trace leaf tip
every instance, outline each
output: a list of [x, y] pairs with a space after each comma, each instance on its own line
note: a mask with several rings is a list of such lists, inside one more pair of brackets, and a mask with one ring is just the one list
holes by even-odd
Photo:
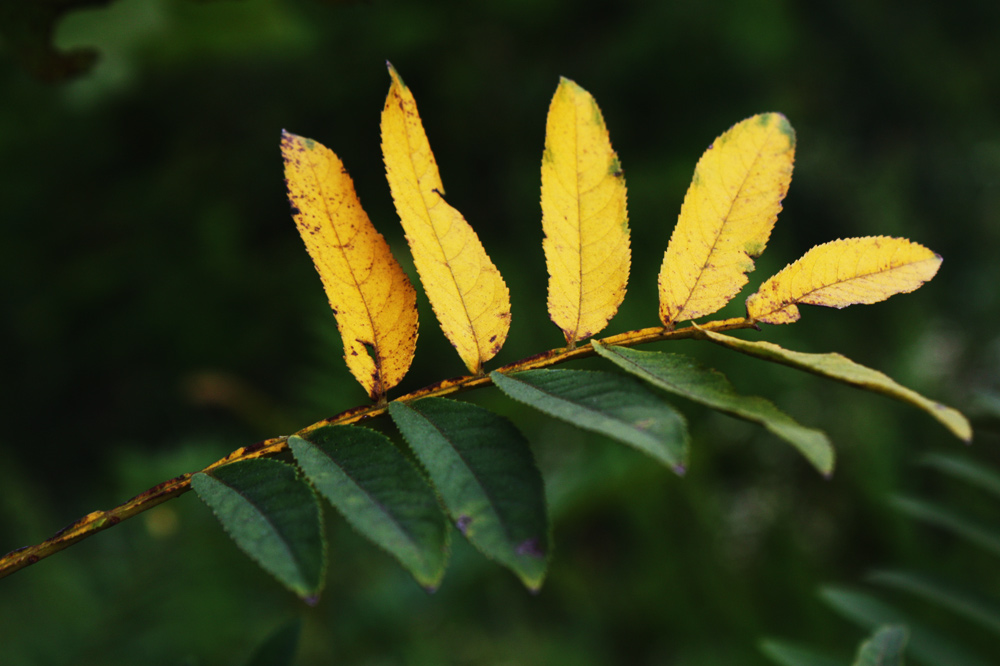
[[394, 84], [398, 85], [401, 88], [405, 89], [406, 86], [396, 68], [392, 65], [390, 61], [386, 60], [387, 69]]
[[776, 128], [781, 134], [785, 135], [789, 142], [790, 149], [794, 149], [796, 145], [796, 134], [792, 126], [785, 115], [779, 112], [772, 112], [761, 114], [761, 123], [767, 125], [774, 121]]
[[317, 145], [317, 141], [289, 132], [282, 128], [281, 141], [282, 150], [286, 152], [296, 149], [301, 151], [304, 148], [311, 151]]
[[559, 76], [559, 88], [568, 87], [574, 87], [578, 85], [573, 80], [569, 78], [564, 76]]
[[957, 410], [935, 402], [933, 415], [940, 421], [959, 439], [967, 445], [973, 444], [973, 431], [971, 425], [966, 417]]

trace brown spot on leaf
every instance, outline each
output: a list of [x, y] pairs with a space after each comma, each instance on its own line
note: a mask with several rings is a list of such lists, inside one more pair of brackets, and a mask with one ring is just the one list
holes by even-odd
[[544, 558], [545, 554], [537, 537], [533, 537], [521, 542], [516, 548], [517, 555], [524, 555], [540, 559]]
[[465, 534], [469, 524], [470, 524], [472, 520], [471, 516], [463, 515], [458, 518], [455, 524], [457, 529], [464, 535]]
[[244, 455], [245, 454], [253, 453], [263, 448], [268, 444], [268, 440], [264, 440], [244, 447], [243, 448]]

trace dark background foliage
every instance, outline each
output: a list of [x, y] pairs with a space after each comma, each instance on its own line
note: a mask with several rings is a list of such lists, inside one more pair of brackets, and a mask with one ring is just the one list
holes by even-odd
[[[695, 162], [713, 137], [757, 111], [783, 111], [799, 133], [792, 188], [751, 287], [816, 244], [841, 237], [883, 234], [910, 237], [945, 257], [940, 274], [919, 292], [866, 308], [805, 311], [802, 322], [753, 336], [805, 351], [839, 351], [976, 416], [977, 441], [969, 455], [996, 465], [1000, 309], [1000, 5], [993, 0], [941, 2], [628, 2], [508, 1], [123, 0], [58, 16], [72, 2], [0, 2], [0, 258], [3, 433], [0, 437], [0, 552], [41, 540], [92, 509], [110, 507], [164, 479], [200, 468], [239, 446], [300, 427], [366, 400], [343, 366], [335, 324], [289, 214], [278, 147], [281, 128], [320, 140], [343, 157], [372, 220], [412, 271], [382, 171], [378, 127], [391, 60], [415, 93], [451, 202], [471, 221], [509, 284], [513, 308], [512, 335], [495, 363], [509, 362], [563, 342], [546, 314], [538, 187], [545, 114], [560, 74], [591, 90], [601, 105], [628, 182], [634, 257], [629, 294], [609, 333], [656, 324], [656, 274]], [[308, 609], [240, 554], [193, 495], [187, 495], [0, 582], [0, 662], [7, 664], [239, 664], [268, 633], [294, 617], [303, 616], [302, 664], [758, 664], [757, 640], [767, 634], [812, 641], [848, 658], [862, 633], [824, 608], [814, 591], [823, 582], [853, 582], [870, 566], [891, 562], [935, 566], [1000, 593], [996, 571], [940, 534], [915, 528], [886, 508], [889, 491], [945, 494], [911, 464], [920, 453], [961, 447], [925, 415], [878, 398], [691, 342], [668, 345], [725, 371], [741, 391], [769, 396], [802, 421], [829, 431], [841, 455], [836, 476], [824, 481], [781, 442], [746, 424], [687, 406], [695, 445], [689, 475], [681, 480], [637, 454], [523, 411], [490, 389], [469, 397], [511, 416], [533, 442], [548, 485], [556, 548], [548, 582], [537, 597], [458, 541], [442, 590], [427, 596], [388, 558], [329, 515], [330, 569], [322, 601]], [[417, 358], [402, 391], [463, 372], [423, 301]], [[86, 54], [46, 70], [43, 5], [48, 6], [56, 48], [94, 47], [100, 54], [88, 72]], [[954, 622], [946, 628], [989, 655], [988, 639]], [[742, 298], [722, 314], [740, 314]]]

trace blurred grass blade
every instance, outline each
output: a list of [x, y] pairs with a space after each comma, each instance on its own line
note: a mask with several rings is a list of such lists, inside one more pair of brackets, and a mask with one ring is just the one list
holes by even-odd
[[809, 648], [801, 647], [797, 645], [772, 639], [766, 639], [760, 643], [760, 651], [772, 661], [780, 666], [844, 666], [843, 661], [824, 655]]
[[468, 403], [440, 398], [426, 398], [408, 403], [394, 402], [389, 403], [389, 413], [431, 478], [459, 531], [484, 554], [512, 570], [532, 590], [539, 589], [544, 578], [549, 550], [549, 529], [542, 477], [525, 438], [508, 420], [485, 409]]
[[921, 458], [920, 463], [960, 480], [965, 481], [986, 491], [1000, 498], [1000, 474], [995, 469], [985, 466], [982, 462], [970, 460], [966, 458], [952, 455], [936, 454], [929, 454]]
[[322, 586], [325, 567], [325, 547], [319, 501], [309, 484], [300, 478], [295, 467], [271, 459], [252, 459], [232, 463], [217, 468], [208, 473], [197, 473], [192, 477], [191, 484], [196, 493], [213, 511], [226, 531], [241, 549], [288, 588], [311, 603], [315, 601]]
[[713, 342], [751, 356], [782, 364], [835, 380], [859, 388], [882, 394], [920, 408], [936, 419], [961, 440], [968, 442], [972, 440], [972, 431], [968, 420], [957, 410], [929, 399], [897, 383], [885, 374], [857, 363], [837, 353], [806, 353], [787, 350], [775, 344], [763, 341], [750, 341], [705, 330], [701, 333]]
[[857, 657], [852, 666], [903, 666], [904, 662], [903, 657], [908, 637], [907, 627], [900, 625], [888, 625], [879, 628], [874, 634], [860, 646]]
[[839, 614], [867, 629], [874, 629], [882, 625], [893, 624], [903, 624], [910, 628], [910, 639], [907, 653], [915, 660], [930, 666], [988, 666], [989, 662], [969, 653], [963, 648], [933, 631], [911, 620], [896, 609], [867, 594], [836, 587], [825, 587], [820, 590], [820, 597]]
[[298, 647], [302, 626], [302, 618], [297, 618], [279, 627], [260, 644], [250, 660], [246, 662], [246, 666], [292, 666]]
[[896, 495], [890, 498], [890, 504], [905, 514], [923, 522], [946, 530], [962, 537], [1000, 557], [1000, 532], [991, 526], [987, 526], [954, 511], [926, 501], [914, 498]]
[[720, 372], [705, 367], [692, 358], [677, 354], [641, 351], [622, 347], [602, 345], [599, 341], [594, 341], [593, 346], [596, 352], [632, 374], [672, 393], [738, 418], [758, 423], [799, 450], [813, 466], [826, 476], [833, 472], [835, 454], [827, 436], [820, 431], [802, 426], [768, 400], [754, 396], [743, 396], [737, 393], [727, 378]]
[[1000, 637], [1000, 607], [994, 602], [989, 601], [972, 592], [954, 588], [952, 584], [943, 582], [922, 574], [902, 571], [889, 570], [872, 572], [866, 577], [869, 581], [909, 593], [929, 601], [941, 607], [946, 608], [986, 628]]
[[360, 426], [328, 426], [308, 433], [304, 438], [294, 436], [289, 439], [289, 444], [301, 468], [320, 493], [363, 535], [395, 557], [414, 577], [419, 584], [430, 591], [436, 589], [444, 575], [447, 559], [447, 525], [433, 490], [414, 466], [385, 435]]
[[635, 379], [620, 374], [579, 370], [546, 370], [523, 371], [509, 375], [493, 372], [490, 377], [498, 388], [512, 398], [583, 429], [599, 433], [638, 449], [681, 474], [687, 463], [689, 444], [686, 424], [682, 415]]

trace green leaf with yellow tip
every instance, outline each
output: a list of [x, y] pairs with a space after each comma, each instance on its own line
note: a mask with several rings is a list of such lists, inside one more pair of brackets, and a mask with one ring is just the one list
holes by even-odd
[[967, 443], [972, 440], [972, 429], [967, 419], [957, 410], [929, 399], [916, 392], [897, 383], [885, 374], [857, 363], [837, 353], [809, 353], [790, 351], [767, 341], [749, 341], [705, 330], [700, 333], [715, 343], [758, 358], [786, 365], [863, 389], [882, 394], [920, 408], [944, 425], [951, 433]]

